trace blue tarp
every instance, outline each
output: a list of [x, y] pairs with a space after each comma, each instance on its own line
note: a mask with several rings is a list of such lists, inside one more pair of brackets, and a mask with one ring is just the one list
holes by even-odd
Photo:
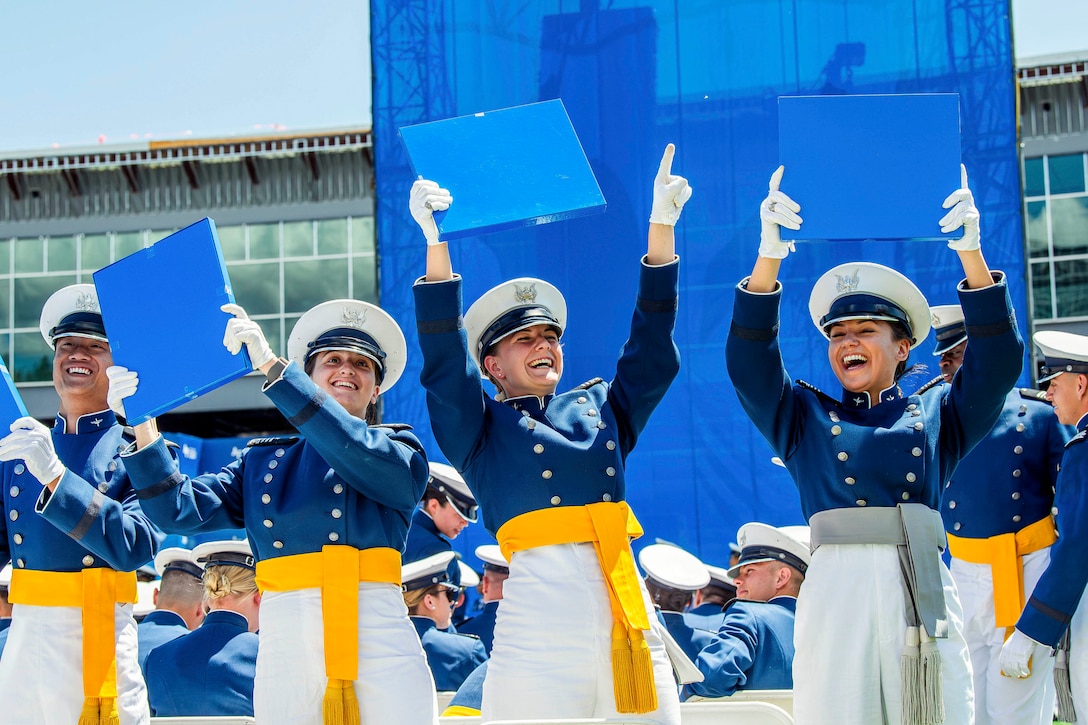
[[[556, 284], [567, 296], [570, 323], [565, 336], [566, 388], [598, 375], [610, 377], [628, 328], [640, 255], [644, 252], [653, 175], [665, 143], [677, 143], [676, 172], [689, 178], [696, 192], [677, 227], [682, 289], [676, 336], [683, 368], [627, 464], [628, 496], [648, 535], [682, 545], [711, 563], [722, 564], [739, 525], [752, 519], [780, 525], [802, 522], [794, 485], [740, 409], [725, 370], [723, 353], [735, 284], [752, 269], [759, 236], [758, 207], [778, 159], [777, 97], [781, 95], [959, 92], [963, 155], [982, 216], [983, 249], [991, 266], [1006, 271], [1023, 330], [1027, 311], [1016, 142], [1014, 73], [1007, 0], [952, 2], [944, 0], [700, 0], [630, 3], [371, 0], [377, 216], [381, 304], [402, 325], [409, 341], [409, 369], [384, 401], [384, 420], [412, 423], [434, 459], [445, 460], [430, 434], [423, 391], [417, 383], [421, 357], [416, 340], [411, 285], [424, 271], [425, 244], [406, 207], [412, 177], [396, 132], [398, 126], [562, 97], [609, 204], [604, 215], [455, 241], [451, 246], [455, 268], [464, 277], [466, 302], [507, 278], [538, 275]], [[892, 265], [919, 283], [932, 305], [955, 302], [954, 287], [962, 275], [956, 256], [938, 242], [805, 244], [783, 264], [782, 344], [790, 373], [834, 392], [824, 342], [807, 317], [807, 295], [818, 274], [838, 263], [861, 259]], [[938, 372], [928, 340], [911, 360], [930, 364], [930, 373], [905, 386], [920, 384]], [[474, 525], [455, 544], [463, 552], [489, 537]]]

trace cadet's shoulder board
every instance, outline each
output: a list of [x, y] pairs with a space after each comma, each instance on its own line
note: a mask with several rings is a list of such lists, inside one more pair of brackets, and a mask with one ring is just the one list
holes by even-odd
[[275, 436], [254, 438], [247, 442], [246, 447], [277, 446], [289, 446], [294, 444], [300, 440], [300, 436]]
[[1031, 388], [1020, 388], [1019, 392], [1022, 398], [1030, 400], [1036, 400], [1050, 404], [1046, 399], [1044, 391]]
[[388, 423], [386, 424], [376, 424], [369, 427], [375, 428], [382, 428], [387, 429], [393, 432], [409, 431], [413, 430], [412, 425], [401, 423]]
[[937, 376], [937, 377], [927, 382], [915, 391], [914, 395], [919, 395], [935, 387], [944, 381], [943, 376]]
[[406, 445], [426, 457], [426, 453], [418, 439], [413, 435], [402, 436], [397, 434], [412, 432], [412, 426], [408, 424], [398, 423], [389, 423], [387, 424], [376, 424], [369, 427], [374, 428], [383, 429], [389, 432], [391, 438], [400, 443]]
[[1066, 443], [1065, 447], [1067, 448], [1075, 444], [1082, 442], [1088, 438], [1088, 430], [1083, 430], [1079, 432]]
[[587, 390], [595, 386], [604, 382], [602, 377], [596, 377], [591, 379], [572, 389], [573, 390]]
[[814, 393], [821, 399], [834, 405], [837, 407], [841, 407], [841, 402], [828, 394], [819, 389], [814, 385], [803, 380], [797, 379], [796, 385]]

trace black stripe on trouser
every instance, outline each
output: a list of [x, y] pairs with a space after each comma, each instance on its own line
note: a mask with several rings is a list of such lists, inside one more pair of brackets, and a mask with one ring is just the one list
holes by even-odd
[[673, 312], [677, 310], [678, 304], [678, 300], [674, 298], [667, 300], [650, 300], [642, 298], [638, 298], [636, 304], [638, 310], [646, 314]]
[[185, 476], [179, 472], [175, 472], [153, 485], [144, 489], [137, 489], [135, 493], [138, 499], [143, 500], [153, 498], [162, 494], [181, 484], [185, 480]]
[[417, 332], [421, 335], [430, 335], [457, 332], [462, 326], [462, 316], [457, 317], [431, 321], [417, 321]]
[[995, 337], [1009, 332], [1014, 327], [1014, 319], [1011, 317], [996, 323], [981, 325], [968, 325], [967, 328], [969, 338], [978, 338]]
[[1040, 601], [1035, 596], [1029, 597], [1028, 605], [1034, 608], [1044, 615], [1063, 624], [1068, 624], [1071, 620], [1071, 615], [1067, 615], [1060, 611]]
[[74, 539], [78, 541], [84, 537], [94, 523], [102, 507], [104, 496], [100, 491], [95, 490], [92, 496], [92, 500], [88, 505], [81, 519], [69, 534]]
[[327, 392], [318, 389], [302, 409], [295, 416], [288, 418], [288, 422], [294, 427], [299, 428], [311, 419], [317, 413], [328, 398]]
[[729, 334], [743, 340], [757, 342], [764, 342], [772, 340], [777, 336], [779, 327], [777, 323], [772, 328], [748, 328], [739, 326], [735, 322], [731, 322]]

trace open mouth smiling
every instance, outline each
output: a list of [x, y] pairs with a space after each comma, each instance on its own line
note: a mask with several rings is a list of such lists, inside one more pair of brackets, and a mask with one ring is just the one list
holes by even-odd
[[85, 367], [74, 366], [66, 368], [65, 372], [70, 375], [84, 376], [88, 376], [92, 375], [92, 371]]
[[332, 385], [333, 387], [342, 388], [353, 391], [358, 390], [358, 386], [348, 380], [342, 379], [333, 382]]
[[554, 367], [554, 363], [551, 359], [547, 358], [540, 358], [530, 362], [528, 366], [535, 369], [546, 368], [550, 368]]
[[847, 370], [852, 370], [861, 367], [867, 363], [867, 359], [864, 355], [858, 354], [850, 354], [842, 357], [842, 365]]

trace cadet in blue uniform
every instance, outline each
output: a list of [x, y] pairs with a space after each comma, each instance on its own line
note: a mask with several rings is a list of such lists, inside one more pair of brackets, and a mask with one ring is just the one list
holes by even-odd
[[703, 674], [704, 680], [686, 685], [684, 696], [726, 697], [738, 690], [791, 689], [793, 685], [792, 666], [794, 655], [794, 628], [797, 597], [810, 561], [808, 545], [790, 536], [785, 530], [758, 523], [748, 523], [738, 531], [738, 540], [741, 551], [736, 565], [729, 570], [737, 585], [738, 597], [727, 609], [722, 626], [710, 642], [697, 656], [696, 665]]
[[[483, 703], [484, 719], [614, 717], [620, 712], [638, 712], [657, 722], [679, 723], [679, 702], [662, 641], [651, 629], [652, 609], [636, 571], [628, 537], [641, 532], [625, 501], [624, 461], [679, 368], [679, 355], [671, 336], [676, 314], [678, 261], [674, 251], [673, 227], [691, 191], [684, 179], [670, 174], [674, 147], [668, 145], [655, 179], [647, 255], [643, 260], [632, 329], [611, 384], [596, 378], [568, 392], [556, 394], [564, 364], [559, 338], [567, 320], [562, 294], [544, 280], [524, 278], [498, 285], [472, 305], [461, 323], [461, 281], [452, 271], [448, 249], [441, 241], [431, 211], [448, 208], [453, 198], [433, 182], [421, 180], [413, 185], [410, 209], [428, 241], [427, 275], [414, 285], [419, 341], [425, 357], [421, 380], [428, 393], [428, 409], [436, 439], [450, 462], [460, 471], [480, 503], [486, 529], [496, 537], [510, 561], [511, 575], [504, 589]], [[480, 378], [481, 370], [498, 386], [499, 400], [485, 393]], [[598, 544], [608, 564], [609, 582], [595, 548]]]
[[482, 611], [476, 616], [464, 622], [457, 630], [462, 633], [474, 635], [480, 639], [489, 655], [493, 649], [495, 624], [499, 605], [503, 597], [503, 587], [510, 574], [509, 566], [498, 545], [479, 545], [475, 550], [475, 555], [483, 562], [482, 593], [484, 605]]
[[712, 634], [706, 630], [692, 627], [684, 617], [685, 610], [690, 606], [695, 593], [710, 582], [710, 573], [698, 558], [678, 547], [664, 544], [652, 544], [643, 548], [638, 555], [639, 564], [646, 575], [645, 586], [657, 610], [658, 618], [687, 657], [693, 661], [698, 657], [700, 650], [712, 642]]
[[[946, 485], [941, 507], [951, 558], [950, 570], [964, 610], [964, 634], [971, 654], [977, 725], [1016, 723], [1044, 725], [1053, 721], [1054, 690], [1050, 674], [1054, 658], [1037, 658], [1035, 666], [1040, 676], [1021, 681], [1000, 676], [998, 657], [1008, 632], [1021, 615], [1026, 600], [1049, 561], [1049, 546], [1057, 539], [1051, 510], [1060, 462], [1069, 433], [1059, 422], [1042, 392], [1016, 388], [1006, 396], [1000, 417], [987, 436], [963, 459]], [[931, 309], [942, 378], [949, 384], [961, 365], [968, 338], [961, 307], [946, 304]]]
[[489, 661], [485, 661], [480, 665], [469, 675], [458, 689], [442, 714], [443, 717], [479, 717], [481, 713], [483, 686], [488, 670]]
[[[1046, 397], [1052, 404], [1061, 424], [1076, 426], [1076, 435], [1067, 443], [1057, 484], [1055, 515], [1059, 537], [1050, 549], [1050, 562], [1038, 581], [1014, 630], [1004, 645], [999, 660], [1000, 670], [1008, 677], [1033, 679], [1048, 671], [1038, 665], [1048, 659], [1068, 630], [1068, 670], [1072, 702], [1082, 721], [1088, 711], [1088, 549], [1088, 441], [1088, 337], [1055, 331], [1043, 331], [1035, 334], [1033, 339], [1044, 355], [1043, 381], [1049, 381]], [[1058, 695], [1060, 719], [1072, 719], [1063, 683], [1059, 683]]]
[[211, 541], [197, 546], [192, 552], [198, 561], [204, 563], [203, 584], [209, 611], [203, 623], [194, 631], [160, 646], [151, 652], [146, 665], [148, 692], [152, 715], [160, 717], [199, 717], [253, 716], [253, 690], [258, 648], [259, 611], [261, 596], [255, 581], [255, 563], [247, 541]]
[[[738, 284], [726, 354], [728, 371], [742, 406], [795, 480], [803, 512], [812, 527], [813, 558], [796, 616], [794, 683], [795, 714], [798, 723], [881, 722], [928, 722], [969, 723], [973, 716], [969, 661], [961, 627], [961, 610], [951, 578], [939, 557], [944, 535], [938, 511], [941, 490], [960, 460], [990, 430], [1020, 372], [1023, 347], [1015, 326], [1003, 274], [991, 273], [980, 252], [977, 211], [963, 170], [962, 187], [944, 200], [949, 212], [938, 224], [947, 232], [963, 227], [963, 238], [952, 241], [967, 276], [958, 289], [970, 340], [962, 373], [949, 385], [906, 396], [897, 385], [911, 349], [922, 342], [931, 327], [928, 305], [915, 285], [894, 270], [864, 262], [840, 265], [821, 276], [808, 301], [813, 322], [828, 340], [828, 361], [843, 390], [840, 396], [828, 395], [787, 375], [778, 345], [779, 265], [792, 246], [781, 239], [780, 224], [798, 230], [800, 207], [779, 189], [783, 168], [772, 174], [769, 194], [761, 206], [762, 233], [759, 255], [751, 276]], [[911, 566], [901, 572], [900, 553]]]
[[[725, 616], [725, 609], [736, 597], [735, 583], [726, 570], [719, 567], [704, 564], [710, 576], [710, 582], [695, 595], [692, 608], [684, 614], [684, 619], [691, 628], [715, 632], [719, 630]], [[736, 558], [739, 560], [739, 546]]]
[[[455, 469], [445, 464], [432, 461], [429, 464], [430, 474], [423, 498], [413, 515], [403, 558], [405, 562], [416, 561], [444, 551], [452, 551], [452, 541], [470, 524], [478, 521], [478, 506], [467, 485]], [[461, 587], [460, 568], [456, 559], [450, 562], [450, 582]]]
[[67, 286], [53, 294], [43, 307], [39, 329], [53, 351], [53, 382], [60, 399], [60, 410], [51, 431], [30, 417], [13, 422], [12, 433], [0, 441], [0, 452], [4, 515], [0, 519], [0, 562], [13, 562], [12, 593], [14, 621], [0, 666], [0, 696], [6, 721], [16, 723], [73, 723], [82, 716], [90, 723], [117, 716], [123, 725], [149, 721], [144, 682], [137, 661], [137, 639], [131, 604], [136, 598], [136, 569], [152, 560], [163, 537], [143, 513], [119, 455], [129, 439], [107, 405], [107, 370], [112, 358], [93, 284]]
[[488, 658], [483, 642], [473, 635], [461, 634], [450, 630], [451, 618], [460, 590], [449, 581], [448, 568], [450, 562], [455, 560], [454, 552], [442, 552], [423, 559], [405, 564], [403, 568], [404, 600], [425, 652], [438, 691], [455, 692], [472, 671]]
[[154, 564], [160, 579], [159, 585], [154, 594], [154, 610], [148, 613], [138, 625], [139, 663], [146, 676], [146, 660], [151, 651], [160, 645], [184, 635], [200, 626], [205, 614], [203, 603], [203, 569], [196, 561], [191, 550], [175, 547], [162, 549], [155, 557]]
[[[435, 722], [438, 716], [433, 684], [419, 641], [408, 618], [400, 592], [401, 556], [412, 512], [427, 482], [427, 463], [418, 439], [403, 426], [370, 425], [378, 395], [394, 386], [404, 367], [406, 344], [397, 323], [377, 306], [353, 300], [334, 300], [312, 308], [296, 323], [288, 342], [289, 361], [275, 357], [257, 324], [234, 304], [224, 310], [236, 316], [227, 323], [224, 344], [236, 354], [244, 344], [254, 365], [267, 376], [263, 390], [301, 435], [251, 441], [240, 458], [218, 472], [190, 479], [178, 472], [177, 453], [162, 440], [151, 421], [136, 428], [138, 450], [125, 456], [147, 511], [175, 534], [245, 527], [254, 553], [258, 585], [264, 593], [254, 703], [257, 721], [313, 724], [359, 708], [363, 722]], [[119, 399], [132, 394], [138, 383], [134, 372], [118, 369], [111, 376], [111, 394]]]

